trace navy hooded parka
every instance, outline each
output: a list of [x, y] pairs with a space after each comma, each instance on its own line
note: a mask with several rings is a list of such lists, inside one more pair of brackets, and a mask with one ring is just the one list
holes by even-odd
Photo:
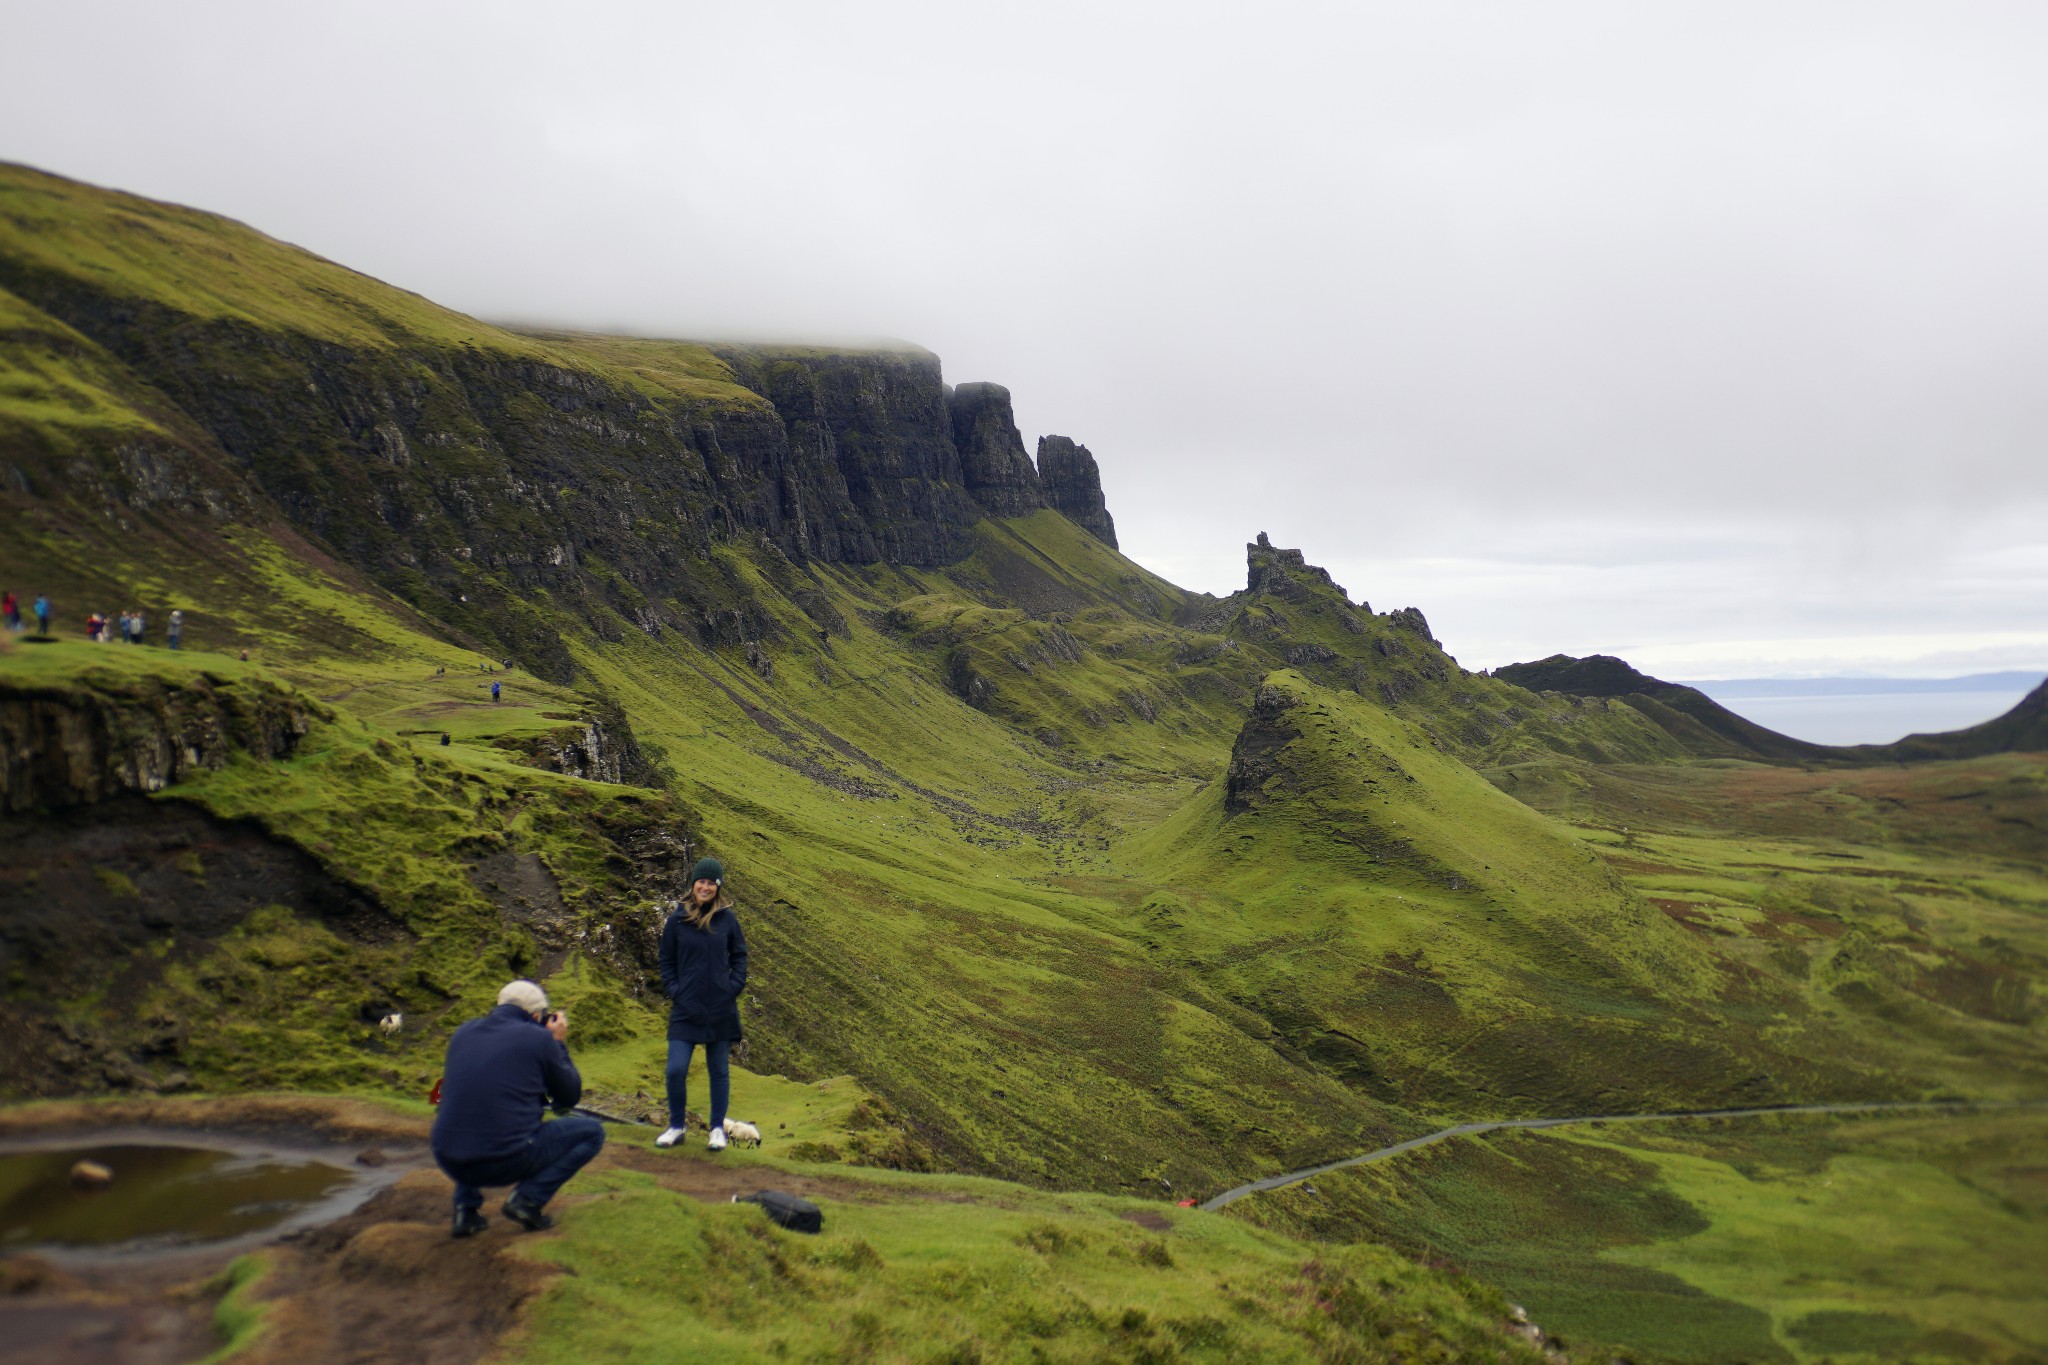
[[670, 914], [664, 927], [660, 947], [660, 965], [664, 991], [672, 1003], [667, 1038], [697, 1044], [740, 1041], [743, 1036], [736, 1002], [747, 980], [748, 949], [736, 915], [729, 906], [716, 911], [703, 929], [694, 928], [680, 909]]

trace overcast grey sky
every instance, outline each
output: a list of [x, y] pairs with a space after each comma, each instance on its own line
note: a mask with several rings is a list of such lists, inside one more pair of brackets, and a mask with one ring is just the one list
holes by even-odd
[[9, 6], [0, 156], [224, 213], [480, 316], [686, 336], [905, 337], [941, 353], [950, 378], [1010, 385], [1027, 437], [1061, 431], [1095, 449], [1126, 551], [1177, 582], [1221, 593], [1242, 585], [1242, 544], [1260, 529], [1305, 551], [1378, 609], [1414, 604], [1472, 668], [1562, 651], [1619, 653], [1666, 677], [2048, 667], [2048, 6], [2032, 3], [1260, 3], [694, 3], [67, 3]]

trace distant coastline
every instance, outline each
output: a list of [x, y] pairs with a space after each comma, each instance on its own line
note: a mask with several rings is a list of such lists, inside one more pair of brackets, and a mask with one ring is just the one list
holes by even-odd
[[1751, 721], [1790, 736], [1817, 744], [1886, 744], [1913, 734], [1939, 733], [1971, 726], [2003, 714], [2043, 680], [2042, 671], [2004, 671], [1948, 678], [1828, 677], [1788, 679], [1732, 679], [1692, 681], [1688, 684]]
[[1681, 681], [1724, 703], [1732, 698], [1824, 696], [1857, 696], [1973, 692], [2016, 692], [2022, 695], [2041, 682], [2048, 669], [1981, 673], [1947, 678], [1852, 677], [1756, 678]]

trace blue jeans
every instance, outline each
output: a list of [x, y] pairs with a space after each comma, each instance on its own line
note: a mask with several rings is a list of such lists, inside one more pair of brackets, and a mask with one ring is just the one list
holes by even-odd
[[441, 1168], [455, 1182], [454, 1205], [457, 1212], [479, 1210], [483, 1204], [483, 1186], [517, 1185], [513, 1193], [535, 1207], [543, 1206], [566, 1182], [601, 1150], [606, 1139], [603, 1124], [592, 1117], [568, 1116], [544, 1123], [525, 1151], [494, 1161], [440, 1162]]
[[687, 1081], [694, 1047], [703, 1046], [709, 1073], [711, 1108], [709, 1123], [712, 1128], [720, 1127], [726, 1117], [730, 1089], [729, 1058], [731, 1043], [726, 1040], [698, 1045], [671, 1038], [668, 1043], [666, 1074], [669, 1123], [672, 1128], [683, 1128], [687, 1094]]

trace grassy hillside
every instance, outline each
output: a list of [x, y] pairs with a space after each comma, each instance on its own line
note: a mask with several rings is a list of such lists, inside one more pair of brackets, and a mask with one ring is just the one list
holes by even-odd
[[[963, 521], [964, 494], [921, 471], [938, 381], [932, 356], [511, 333], [468, 320], [227, 222], [14, 169], [0, 170], [0, 581], [58, 601], [58, 642], [0, 641], [0, 723], [11, 738], [0, 892], [9, 1092], [294, 1086], [416, 1095], [436, 1075], [445, 1034], [511, 973], [535, 973], [571, 1004], [602, 1102], [643, 1113], [658, 1093], [652, 950], [663, 906], [699, 852], [725, 859], [755, 953], [740, 1093], [779, 1106], [809, 1083], [850, 1076], [863, 1104], [797, 1129], [810, 1161], [962, 1173], [1166, 1203], [1474, 1117], [1934, 1095], [2043, 1095], [2044, 759], [2021, 753], [1830, 774], [1699, 754], [1672, 726], [1622, 700], [1526, 689], [1460, 668], [1417, 611], [1372, 612], [1294, 551], [1252, 543], [1245, 591], [1220, 599], [1175, 588], [1055, 513]], [[1504, 1242], [1485, 1269], [1623, 1345], [1702, 1360], [1750, 1349], [1766, 1291], [1657, 1262], [1712, 1302], [1684, 1333], [1637, 1342], [1621, 1294], [1523, 1273], [1546, 1243], [1536, 1231]], [[1294, 1235], [1425, 1244], [1442, 1208], [1519, 1197], [1504, 1167], [1461, 1169], [1406, 1223], [1366, 1194], [1260, 1196], [1232, 1209]], [[792, 1279], [874, 1316], [884, 1343], [961, 1328], [822, 1263]], [[273, 752], [213, 745], [204, 718], [254, 696], [297, 715], [303, 730]], [[86, 610], [186, 611], [185, 651], [83, 643]], [[1085, 1298], [1123, 1253], [1098, 1230], [1079, 1234], [1070, 1292]], [[882, 487], [921, 490], [873, 546], [858, 540], [860, 499]], [[905, 1226], [869, 1239], [890, 1266], [917, 1266], [940, 1235]], [[1030, 1234], [1029, 1219], [975, 1233], [948, 1225], [964, 1265]], [[776, 1263], [708, 1214], [690, 1216], [704, 1246]], [[725, 1305], [718, 1348], [743, 1352], [769, 1328]], [[593, 1282], [559, 1309], [573, 1327], [617, 1310]], [[661, 1201], [621, 1175], [630, 1208], [590, 1216], [628, 1230]], [[170, 776], [85, 790], [77, 772], [137, 773], [142, 753]], [[1037, 1291], [996, 1291], [988, 1312], [1022, 1321], [1043, 1308]], [[1115, 1341], [1133, 1351], [1201, 1343], [1164, 1326]], [[1066, 1350], [1109, 1349], [1094, 1307]], [[1188, 1324], [1199, 1275], [1160, 1294]], [[1929, 1228], [1971, 1226], [1969, 1208], [1936, 1201]], [[1211, 1261], [1265, 1255], [1221, 1232]], [[75, 921], [100, 936], [85, 954], [55, 926]], [[1719, 1177], [1650, 1162], [1691, 1189]], [[393, 1041], [372, 1027], [390, 1009], [409, 1021]], [[1796, 1317], [1764, 1334], [1794, 1351]]]

